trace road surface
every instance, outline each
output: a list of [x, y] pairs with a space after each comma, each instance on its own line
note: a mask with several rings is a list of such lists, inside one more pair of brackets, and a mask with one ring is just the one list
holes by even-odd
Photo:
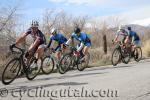
[[6, 86], [1, 83], [0, 84], [0, 100], [150, 100], [150, 62], [146, 61], [142, 61], [139, 63], [131, 63], [127, 65], [123, 64], [121, 64], [115, 67], [111, 65], [99, 67], [89, 68], [81, 72], [77, 71], [78, 70], [72, 71], [70, 71], [63, 75], [62, 75], [58, 73], [54, 73], [49, 75], [45, 75], [37, 76], [33, 81], [29, 81], [25, 78], [16, 79], [14, 82], [9, 85]]

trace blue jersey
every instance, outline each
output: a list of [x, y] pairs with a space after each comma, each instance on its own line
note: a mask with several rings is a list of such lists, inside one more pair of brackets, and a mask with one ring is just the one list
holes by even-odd
[[128, 35], [130, 39], [134, 38], [134, 41], [140, 40], [140, 39], [136, 32], [132, 31], [129, 31]]
[[90, 43], [91, 45], [91, 41], [89, 37], [86, 33], [82, 32], [81, 31], [79, 36], [77, 35], [78, 34], [72, 33], [71, 38], [74, 39], [75, 39], [81, 42], [85, 45], [85, 44]]
[[55, 48], [55, 52], [56, 50], [61, 48], [61, 44], [65, 43], [66, 41], [67, 43], [67, 39], [62, 33], [58, 33], [50, 37], [50, 40], [48, 44], [48, 47], [50, 47], [53, 40], [54, 40], [58, 42], [58, 46]]
[[57, 33], [59, 34], [56, 34], [51, 37], [50, 36], [50, 40], [54, 40], [58, 42], [60, 44], [64, 43], [68, 40], [67, 39], [62, 33]]

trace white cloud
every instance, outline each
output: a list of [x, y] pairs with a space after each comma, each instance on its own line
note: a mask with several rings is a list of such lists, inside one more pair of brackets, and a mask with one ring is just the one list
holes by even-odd
[[121, 7], [126, 7], [129, 6], [127, 7], [131, 6], [130, 7], [142, 5], [148, 5], [150, 3], [149, 0], [141, 0], [143, 1], [139, 0], [132, 0], [134, 1], [126, 0], [49, 0], [49, 1], [57, 3], [62, 3], [63, 2], [69, 4], [75, 4], [80, 5], [84, 4], [90, 6], [114, 6], [118, 7], [118, 9]]
[[[99, 16], [95, 18], [95, 17], [92, 19], [102, 21], [106, 19], [106, 20], [111, 17], [116, 17], [116, 16], [121, 19], [123, 19], [127, 22], [125, 23], [140, 23], [145, 26], [146, 22], [150, 22], [146, 19], [150, 18], [150, 12], [149, 14], [150, 9], [150, 5], [149, 7], [150, 1], [148, 0], [132, 0], [134, 1], [126, 0], [127, 1], [119, 0], [48, 0], [50, 1], [58, 3], [60, 3], [64, 2], [64, 4], [68, 5], [68, 6], [72, 4], [81, 5], [85, 5], [92, 6], [96, 7], [101, 10], [102, 9], [109, 8], [111, 9], [106, 9], [107, 12], [108, 10], [108, 13], [103, 14], [106, 16]], [[109, 10], [113, 12], [112, 10], [114, 9], [124, 9], [122, 10], [124, 11], [120, 12], [115, 13], [114, 11], [114, 14], [110, 15]], [[105, 10], [103, 11], [105, 12]]]
[[136, 24], [145, 26], [149, 26], [150, 24], [150, 18], [145, 18], [147, 19], [137, 20], [131, 23], [132, 24]]
[[82, 5], [82, 4], [89, 5], [99, 5], [107, 2], [111, 0], [48, 0], [50, 1], [58, 3], [60, 3], [64, 2], [69, 4], [73, 4]]
[[150, 7], [148, 6], [144, 6], [146, 7], [137, 8], [139, 9], [134, 9], [129, 11], [123, 12], [116, 14], [108, 15], [104, 16], [100, 16], [92, 18], [92, 20], [100, 22], [104, 21], [104, 20], [110, 24], [113, 24], [113, 21], [116, 17], [116, 20], [121, 20], [123, 24], [137, 24], [145, 26], [150, 25], [150, 15], [149, 10], [150, 12]]

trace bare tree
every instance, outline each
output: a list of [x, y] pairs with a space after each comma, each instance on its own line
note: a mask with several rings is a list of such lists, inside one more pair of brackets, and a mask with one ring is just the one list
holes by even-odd
[[79, 28], [83, 29], [85, 25], [86, 24], [89, 17], [87, 16], [81, 16], [74, 18], [73, 23], [74, 28], [76, 26], [81, 27]]
[[50, 31], [52, 27], [54, 27], [55, 24], [57, 20], [57, 18], [59, 14], [55, 12], [55, 10], [46, 9], [43, 15], [43, 18], [42, 22], [43, 20], [42, 30], [47, 33], [48, 32]]

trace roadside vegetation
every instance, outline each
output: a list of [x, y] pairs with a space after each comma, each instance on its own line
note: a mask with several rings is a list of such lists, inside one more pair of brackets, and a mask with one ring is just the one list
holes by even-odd
[[[114, 37], [116, 32], [119, 25], [124, 24], [124, 20], [119, 18], [120, 17], [111, 17], [102, 21], [94, 21], [88, 16], [79, 16], [75, 17], [66, 13], [65, 11], [61, 11], [59, 12], [56, 10], [46, 9], [43, 13], [43, 17], [40, 21], [40, 28], [45, 34], [45, 35], [48, 40], [49, 35], [48, 33], [52, 27], [56, 27], [69, 38], [70, 34], [75, 26], [77, 25], [82, 28], [81, 29], [87, 33], [88, 33], [91, 38], [92, 42], [92, 46], [90, 52], [90, 66], [94, 66], [107, 65], [112, 63], [110, 61], [111, 57], [111, 53], [113, 49], [113, 45], [112, 45], [111, 41]], [[18, 37], [20, 32], [22, 32], [27, 29], [26, 24], [31, 24], [29, 23], [22, 23], [21, 26], [19, 21], [18, 23], [18, 19], [22, 18], [20, 17], [18, 12], [19, 8], [18, 6], [12, 7], [8, 6], [2, 7], [4, 6], [0, 7], [0, 69], [1, 67], [0, 73], [0, 75], [3, 68], [3, 67], [12, 55], [9, 52], [9, 45], [14, 42], [16, 37]], [[138, 31], [140, 35], [142, 40], [142, 48], [144, 56], [145, 57], [150, 57], [150, 27], [145, 27], [145, 30], [141, 30], [143, 31], [142, 35], [140, 32], [142, 32], [137, 30]], [[103, 37], [105, 34], [107, 41], [107, 52], [108, 53], [104, 52], [103, 45]], [[30, 44], [30, 39], [27, 39], [26, 43], [22, 45], [24, 48], [26, 44]]]

